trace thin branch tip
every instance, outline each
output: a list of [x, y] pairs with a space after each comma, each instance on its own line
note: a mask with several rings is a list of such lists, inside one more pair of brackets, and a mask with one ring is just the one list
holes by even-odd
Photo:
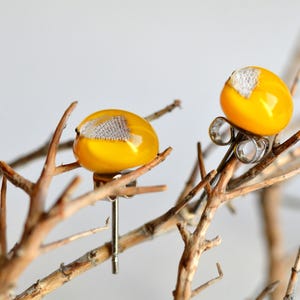
[[281, 281], [277, 280], [273, 282], [272, 282], [263, 289], [261, 293], [257, 296], [255, 300], [262, 300], [267, 296], [274, 292], [278, 286], [280, 282]]
[[153, 121], [168, 113], [172, 112], [174, 109], [178, 107], [181, 108], [181, 101], [177, 99], [178, 100], [174, 100], [170, 105], [168, 105], [164, 108], [151, 114], [151, 115], [146, 116], [145, 119], [150, 122], [151, 121]]
[[298, 280], [298, 278], [300, 271], [300, 248], [299, 246], [298, 250], [293, 267], [291, 269], [291, 273], [287, 288], [285, 296], [283, 300], [292, 300], [295, 291], [295, 287]]
[[209, 287], [219, 281], [223, 278], [223, 272], [221, 268], [221, 266], [217, 261], [216, 265], [218, 273], [218, 276], [208, 281], [192, 291], [191, 293], [191, 297], [195, 297], [197, 295], [205, 289]]
[[222, 271], [221, 265], [218, 261], [216, 264], [219, 276], [223, 277], [224, 273], [223, 275], [223, 269]]

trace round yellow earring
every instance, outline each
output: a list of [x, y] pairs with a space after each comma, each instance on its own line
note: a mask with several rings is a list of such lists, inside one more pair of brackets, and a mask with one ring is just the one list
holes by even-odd
[[275, 74], [263, 68], [255, 66], [250, 66], [234, 71], [225, 84], [220, 96], [221, 106], [226, 116], [231, 123], [236, 126], [251, 133], [262, 136], [267, 136], [276, 134], [286, 127], [291, 118], [293, 110], [293, 104], [292, 97], [288, 88], [282, 80]]
[[114, 173], [145, 164], [154, 159], [158, 152], [159, 145], [158, 138], [151, 124], [143, 118], [137, 115], [127, 111], [115, 109], [109, 109], [96, 112], [90, 115], [83, 120], [76, 129], [77, 134], [74, 142], [73, 149], [76, 158], [81, 166], [93, 172], [103, 174]]

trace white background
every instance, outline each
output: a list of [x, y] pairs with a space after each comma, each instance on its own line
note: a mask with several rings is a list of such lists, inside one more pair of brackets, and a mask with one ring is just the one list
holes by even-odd
[[[284, 76], [287, 65], [299, 40], [299, 22], [300, 4], [299, 0], [279, 1], [240, 1], [236, 0], [218, 1], [157, 1], [116, 1], [68, 0], [34, 1], [0, 0], [0, 114], [1, 137], [0, 159], [8, 161], [37, 147], [47, 140], [67, 106], [74, 100], [80, 101], [61, 139], [66, 140], [74, 136], [74, 129], [83, 118], [94, 111], [112, 107], [125, 109], [145, 116], [177, 99], [182, 99], [182, 108], [152, 123], [160, 138], [161, 150], [170, 145], [175, 149], [166, 162], [139, 180], [141, 184], [167, 184], [169, 188], [164, 194], [141, 196], [121, 201], [121, 233], [125, 233], [166, 211], [174, 202], [188, 176], [196, 154], [196, 142], [200, 140], [205, 147], [209, 142], [207, 129], [212, 119], [222, 113], [219, 106], [219, 94], [224, 82], [234, 69], [249, 65], [260, 65]], [[256, 198], [252, 196], [236, 200], [237, 215], [231, 215], [226, 207], [220, 209], [208, 233], [209, 238], [219, 234], [223, 241], [220, 246], [203, 255], [194, 284], [199, 285], [216, 275], [215, 262], [221, 262], [225, 279], [202, 293], [199, 299], [250, 299], [255, 297], [264, 285], [265, 256], [260, 217]], [[110, 261], [80, 276], [51, 294], [45, 299], [150, 299], [172, 299], [171, 293], [175, 286], [178, 262], [184, 246], [179, 235], [175, 232], [138, 246], [120, 255], [120, 272], [118, 276], [111, 275]], [[57, 268], [61, 262], [67, 263], [107, 241], [111, 234], [107, 231], [52, 252], [37, 259], [22, 276], [17, 288], [19, 292]], [[49, 236], [50, 241], [103, 224], [110, 211], [109, 203], [99, 203], [82, 211], [56, 228]], [[28, 197], [10, 185], [8, 193], [8, 231], [10, 248], [19, 237], [28, 205]], [[288, 252], [295, 250], [299, 244], [299, 209], [283, 205], [281, 214], [285, 237], [285, 247]], [[78, 170], [55, 179], [51, 187], [47, 205], [51, 204], [68, 181], [76, 174], [81, 174], [83, 181], [77, 193], [82, 193], [92, 188], [91, 175], [86, 170]], [[43, 161], [41, 160], [18, 170], [33, 181], [38, 177]], [[226, 149], [218, 148], [207, 161], [208, 170], [213, 168]], [[293, 194], [298, 197], [299, 178], [295, 178], [285, 191], [286, 198]], [[74, 161], [72, 151], [58, 155], [57, 164]], [[299, 104], [295, 102], [295, 110], [299, 112]]]

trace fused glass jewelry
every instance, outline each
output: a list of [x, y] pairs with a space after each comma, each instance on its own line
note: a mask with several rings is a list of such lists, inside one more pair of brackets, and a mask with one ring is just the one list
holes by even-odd
[[84, 119], [76, 129], [77, 136], [74, 142], [73, 151], [80, 165], [89, 170], [100, 174], [115, 173], [144, 164], [152, 160], [158, 154], [158, 138], [151, 124], [143, 118], [137, 115], [127, 111], [114, 109], [109, 109], [96, 112]]
[[[83, 120], [76, 129], [76, 136], [73, 147], [74, 154], [81, 166], [95, 173], [94, 178], [95, 186], [99, 186], [106, 182], [117, 178], [121, 175], [123, 171], [148, 163], [155, 158], [158, 152], [159, 143], [156, 133], [148, 121], [137, 115], [127, 111], [115, 109], [109, 109], [96, 112], [90, 115]], [[114, 274], [118, 273], [118, 249], [119, 227], [119, 220], [118, 197], [110, 197], [112, 204], [112, 271]]]
[[287, 126], [291, 118], [293, 110], [293, 104], [292, 97], [288, 88], [282, 80], [275, 74], [263, 68], [257, 67], [246, 67], [232, 73], [232, 74], [223, 87], [220, 98], [222, 108], [229, 121], [238, 127], [257, 135], [264, 136], [270, 136], [278, 133]]
[[250, 66], [234, 71], [226, 82], [222, 90], [220, 97], [221, 106], [227, 118], [221, 117], [217, 117], [211, 124], [209, 130], [209, 134], [213, 142], [219, 145], [228, 145], [234, 143], [233, 151], [238, 158], [245, 163], [254, 163], [259, 161], [269, 150], [273, 144], [274, 136], [287, 126], [292, 116], [293, 110], [293, 104], [292, 97], [288, 88], [282, 80], [275, 74], [263, 68], [254, 66]]

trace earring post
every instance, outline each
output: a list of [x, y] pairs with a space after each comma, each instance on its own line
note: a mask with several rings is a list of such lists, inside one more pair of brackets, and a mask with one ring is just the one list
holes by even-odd
[[119, 270], [119, 261], [118, 257], [119, 249], [119, 200], [117, 196], [112, 202], [112, 259], [112, 273], [114, 274], [118, 274]]

